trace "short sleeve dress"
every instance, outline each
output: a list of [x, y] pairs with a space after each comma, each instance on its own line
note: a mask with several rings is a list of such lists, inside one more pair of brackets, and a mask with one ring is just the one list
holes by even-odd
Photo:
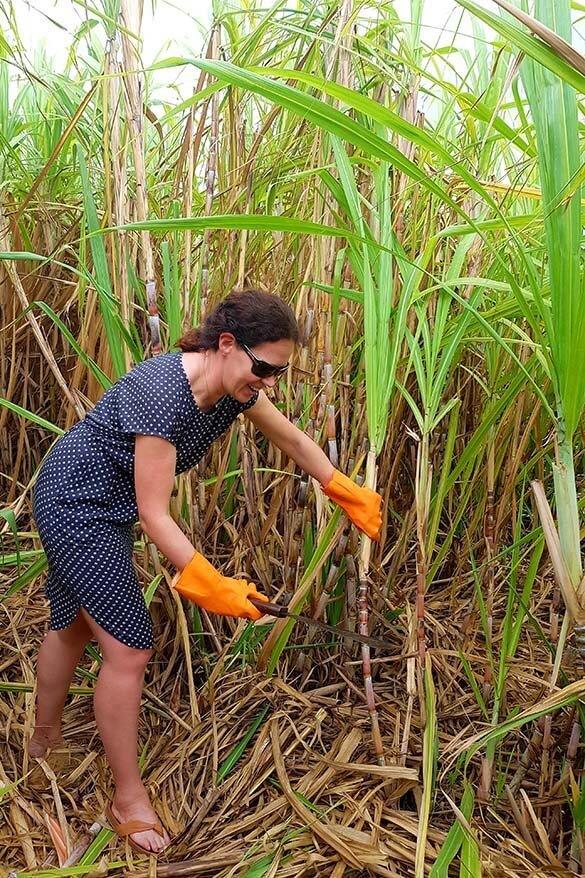
[[246, 404], [224, 395], [210, 410], [202, 411], [197, 405], [182, 361], [182, 352], [171, 352], [146, 360], [135, 367], [109, 388], [94, 408], [55, 443], [39, 470], [33, 491], [33, 513], [48, 563], [48, 571], [45, 588], [50, 605], [50, 629], [58, 630], [68, 627], [74, 620], [81, 605], [109, 633], [124, 644], [136, 648], [153, 648], [152, 622], [133, 565], [134, 525], [138, 519], [134, 479], [134, 447], [136, 434], [160, 436], [176, 447], [176, 475], [188, 470], [199, 462], [212, 443], [227, 430], [239, 413], [255, 404], [257, 393]]

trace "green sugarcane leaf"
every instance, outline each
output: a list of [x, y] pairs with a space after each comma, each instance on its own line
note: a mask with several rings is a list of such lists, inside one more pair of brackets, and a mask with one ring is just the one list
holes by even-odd
[[232, 770], [243, 754], [252, 738], [268, 713], [272, 706], [268, 703], [261, 710], [244, 736], [233, 749], [218, 769], [216, 777], [216, 783], [220, 784]]
[[161, 582], [164, 578], [164, 575], [161, 573], [156, 575], [149, 585], [144, 593], [144, 599], [147, 607], [149, 607], [156, 592]]
[[[515, 24], [508, 18], [503, 18], [468, 0], [456, 0], [460, 5], [478, 17], [526, 55], [583, 94], [585, 94], [585, 76], [577, 70], [539, 39], [526, 32], [521, 26]], [[557, 2], [562, 6], [564, 0], [551, 0], [551, 9]], [[568, 39], [564, 32], [556, 31], [570, 42], [570, 33]], [[539, 15], [538, 17], [544, 24], [549, 23]]]
[[460, 878], [481, 878], [482, 873], [479, 849], [476, 837], [468, 831], [464, 831], [461, 849], [461, 858], [459, 874]]
[[426, 719], [423, 736], [423, 764], [422, 768], [423, 782], [423, 789], [418, 824], [414, 874], [415, 878], [424, 878], [425, 870], [426, 838], [427, 839], [432, 804], [434, 797], [434, 790], [438, 753], [437, 721], [436, 712], [436, 698], [432, 672], [432, 660], [427, 653], [424, 670], [425, 712]]
[[[580, 421], [585, 404], [585, 261], [583, 250], [581, 206], [581, 187], [575, 184], [581, 171], [577, 97], [572, 87], [560, 79], [558, 74], [529, 59], [525, 60], [520, 68], [535, 125], [543, 200], [545, 239], [547, 245], [552, 307], [552, 321], [548, 340], [551, 347], [559, 395], [559, 407], [569, 442]], [[566, 40], [570, 40], [571, 30], [570, 3], [566, 0], [536, 0], [535, 13], [539, 19]]]
[[[13, 536], [15, 544], [15, 555], [18, 572], [20, 573], [21, 565], [21, 556], [18, 537], [18, 530], [15, 515], [13, 509], [0, 509], [0, 518], [3, 518], [8, 524]], [[3, 551], [0, 557], [2, 563], [5, 563], [5, 557]], [[0, 547], [1, 545], [1, 536], [0, 538]]]
[[95, 230], [89, 237], [96, 236], [119, 230], [127, 230], [148, 231], [161, 233], [191, 230], [203, 232], [208, 229], [218, 229], [239, 230], [244, 229], [270, 232], [274, 231], [344, 238], [350, 241], [363, 242], [380, 247], [367, 238], [363, 239], [346, 229], [279, 215], [274, 216], [229, 214], [212, 216], [155, 219], [139, 222], [128, 223], [121, 226]]
[[[115, 832], [111, 829], [107, 827], [103, 827], [94, 839], [78, 863], [80, 867], [86, 867], [95, 864], [98, 858], [105, 849], [110, 843], [111, 839], [115, 836]], [[83, 872], [79, 874], [85, 874]]]
[[77, 143], [77, 156], [81, 180], [86, 220], [90, 232], [89, 239], [97, 282], [96, 288], [110, 355], [112, 359], [116, 378], [120, 378], [127, 371], [122, 343], [122, 336], [119, 330], [119, 318], [117, 306], [113, 299], [107, 255], [103, 238], [98, 234], [100, 227], [96, 207], [91, 189], [86, 165], [81, 146]]
[[494, 741], [498, 741], [511, 732], [516, 730], [546, 714], [563, 709], [585, 696], [585, 680], [577, 680], [525, 710], [517, 713], [498, 725], [476, 735], [464, 743], [458, 743], [457, 753], [465, 753], [465, 766], [467, 766], [475, 754], [485, 746]]
[[84, 362], [88, 369], [105, 391], [112, 385], [112, 381], [91, 358], [82, 349], [66, 326], [49, 305], [42, 301], [37, 300], [29, 307], [39, 307], [55, 323], [78, 356]]
[[[289, 609], [290, 613], [301, 613], [305, 597], [307, 583], [311, 581], [315, 571], [329, 554], [334, 550], [334, 538], [338, 527], [341, 514], [341, 508], [336, 506], [332, 513], [331, 517], [325, 528], [302, 577], [298, 587], [299, 597], [291, 603]], [[286, 645], [296, 621], [292, 619], [284, 625], [271, 651], [267, 667], [267, 674], [271, 675], [275, 670], [279, 657]]]
[[[30, 561], [38, 559], [40, 557], [44, 556], [44, 552], [41, 548], [40, 550], [20, 550], [19, 555], [22, 561]], [[6, 567], [14, 565], [17, 561], [17, 554], [6, 553], [1, 556], [0, 567]], [[34, 532], [29, 532], [27, 536], [39, 536]]]
[[[40, 869], [32, 872], [26, 871], [18, 871], [18, 878], [76, 878], [76, 876], [84, 876], [91, 872], [97, 871], [95, 864], [97, 857], [108, 843], [113, 834], [107, 830], [101, 830], [109, 833], [109, 837], [99, 852], [91, 862], [81, 862], [74, 866], [59, 868]], [[105, 864], [106, 870], [119, 874], [119, 870], [128, 866], [126, 861], [112, 861]]]
[[17, 414], [44, 428], [61, 436], [65, 431], [50, 422], [14, 403], [4, 398], [0, 398], [0, 404]]
[[[441, 848], [437, 857], [430, 870], [428, 878], [448, 878], [449, 872], [449, 866], [453, 861], [462, 845], [464, 836], [464, 830], [459, 820], [456, 819], [450, 828], [446, 838]], [[469, 821], [473, 810], [474, 796], [473, 788], [470, 783], [466, 782], [463, 796], [460, 805], [460, 809], [465, 818]]]
[[486, 721], [489, 721], [489, 713], [479, 687], [474, 673], [467, 658], [461, 649], [458, 647], [458, 653], [464, 669], [466, 676], [475, 696], [477, 703], [485, 717]]
[[34, 562], [22, 573], [15, 579], [9, 587], [0, 597], [0, 603], [20, 591], [27, 585], [39, 576], [48, 566], [46, 558], [43, 553], [43, 556]]

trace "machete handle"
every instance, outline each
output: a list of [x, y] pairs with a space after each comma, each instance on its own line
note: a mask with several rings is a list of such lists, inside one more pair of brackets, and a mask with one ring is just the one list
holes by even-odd
[[288, 610], [286, 606], [267, 602], [261, 600], [253, 597], [247, 597], [248, 601], [257, 609], [264, 614], [282, 618], [288, 616]]

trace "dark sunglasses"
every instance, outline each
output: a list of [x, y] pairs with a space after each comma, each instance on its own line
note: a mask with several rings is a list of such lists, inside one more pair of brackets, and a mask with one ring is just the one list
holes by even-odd
[[281, 366], [276, 366], [258, 358], [254, 354], [246, 344], [236, 339], [236, 340], [239, 345], [248, 355], [252, 362], [251, 373], [260, 378], [266, 378], [283, 374], [288, 369], [289, 365], [288, 363]]

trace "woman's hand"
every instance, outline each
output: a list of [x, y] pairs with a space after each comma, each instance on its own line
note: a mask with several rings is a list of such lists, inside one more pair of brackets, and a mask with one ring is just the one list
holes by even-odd
[[366, 487], [361, 487], [334, 468], [332, 479], [323, 488], [324, 493], [344, 509], [351, 520], [361, 531], [374, 540], [379, 540], [382, 521], [380, 511], [382, 499], [381, 495]]
[[268, 603], [268, 598], [257, 591], [254, 585], [246, 581], [222, 576], [201, 554], [196, 552], [184, 569], [173, 578], [171, 585], [178, 593], [212, 613], [256, 620], [262, 617], [262, 613], [248, 601], [248, 595]]

